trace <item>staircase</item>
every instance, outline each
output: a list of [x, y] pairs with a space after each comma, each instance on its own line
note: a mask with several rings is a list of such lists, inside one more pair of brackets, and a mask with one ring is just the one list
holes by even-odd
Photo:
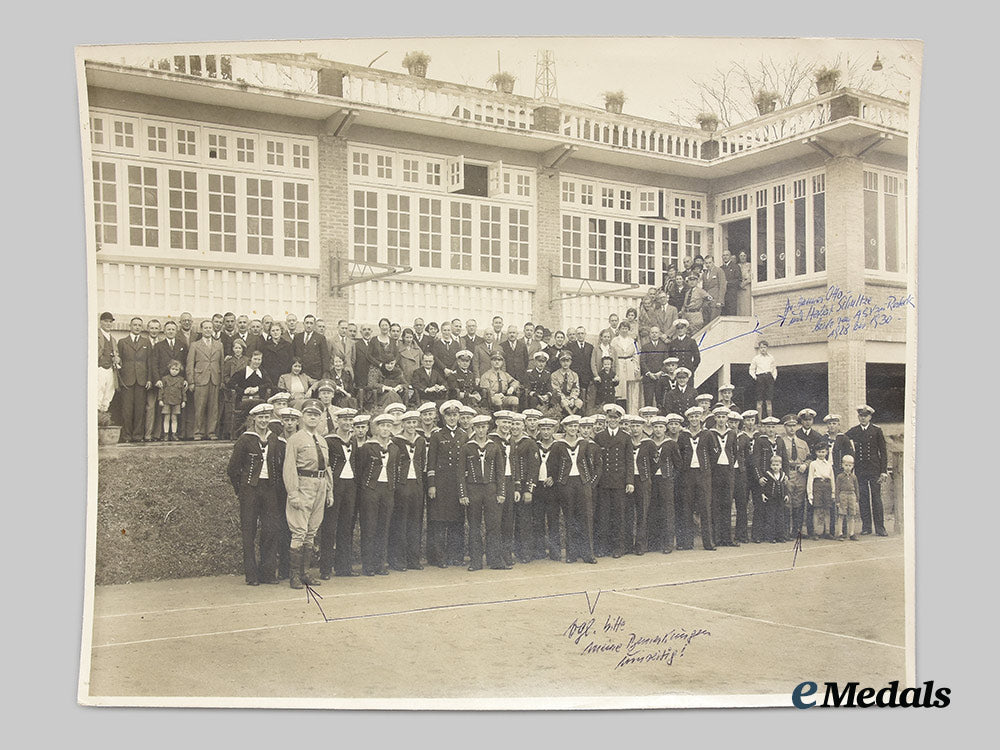
[[[694, 387], [699, 387], [721, 368], [732, 363], [749, 363], [755, 354], [755, 345], [766, 332], [755, 332], [760, 325], [756, 317], [720, 316], [712, 321], [693, 335], [694, 340], [698, 342], [701, 355], [701, 362], [694, 376]], [[724, 380], [730, 380], [727, 372]]]

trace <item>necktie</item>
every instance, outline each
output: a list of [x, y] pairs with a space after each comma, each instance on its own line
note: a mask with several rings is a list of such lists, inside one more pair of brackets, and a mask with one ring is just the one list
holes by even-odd
[[794, 438], [792, 438], [791, 445], [791, 461], [797, 461], [798, 457], [797, 448]]
[[502, 377], [499, 371], [497, 372], [498, 384], [498, 392], [502, 393], [503, 391], [503, 386]]
[[304, 343], [307, 344], [309, 342], [311, 334], [307, 333], [306, 333], [304, 337]]
[[315, 434], [312, 434], [312, 438], [314, 442], [317, 454], [318, 468], [319, 472], [324, 472], [326, 468], [324, 457], [320, 447], [319, 442]]
[[332, 416], [327, 408], [326, 414], [327, 418], [327, 424], [328, 432], [334, 432], [334, 422]]

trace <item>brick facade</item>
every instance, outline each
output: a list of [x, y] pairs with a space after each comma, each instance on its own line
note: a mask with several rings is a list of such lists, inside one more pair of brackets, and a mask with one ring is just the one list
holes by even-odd
[[320, 259], [317, 315], [327, 321], [328, 329], [333, 328], [338, 319], [349, 317], [349, 287], [336, 291], [331, 290], [332, 259], [346, 261], [349, 256], [348, 243], [349, 209], [348, 200], [348, 152], [346, 138], [322, 133], [319, 137], [319, 163]]

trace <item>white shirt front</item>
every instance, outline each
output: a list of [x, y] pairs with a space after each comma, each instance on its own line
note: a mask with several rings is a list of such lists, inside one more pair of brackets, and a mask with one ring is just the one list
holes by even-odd
[[578, 459], [580, 448], [583, 443], [578, 441], [575, 446], [572, 447], [567, 445], [568, 450], [571, 460], [571, 465], [569, 473], [569, 476], [579, 476], [580, 474], [578, 463]]
[[551, 450], [551, 446], [547, 449], [539, 445], [540, 455], [540, 464], [538, 478], [538, 482], [541, 483], [547, 481], [548, 477], [547, 466], [547, 461]]
[[698, 457], [698, 446], [701, 438], [691, 437], [692, 451], [692, 457], [691, 461], [690, 468], [701, 468], [700, 463]]
[[388, 455], [389, 453], [388, 448], [383, 448], [380, 446], [381, 462], [381, 469], [377, 481], [383, 483], [388, 482], [387, 472], [388, 462]]
[[726, 451], [726, 448], [728, 439], [728, 435], [724, 433], [719, 433], [720, 454], [716, 464], [729, 466], [730, 464]]
[[352, 445], [348, 442], [343, 444], [343, 450], [346, 460], [345, 464], [341, 473], [340, 479], [355, 479], [351, 466]]

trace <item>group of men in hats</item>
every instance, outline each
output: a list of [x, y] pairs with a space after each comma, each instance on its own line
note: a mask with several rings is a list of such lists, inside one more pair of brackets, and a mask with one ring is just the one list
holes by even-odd
[[[693, 549], [697, 534], [705, 550], [748, 542], [780, 542], [803, 532], [814, 538], [857, 538], [856, 519], [861, 518], [861, 533], [886, 534], [879, 486], [888, 471], [885, 436], [871, 421], [872, 407], [858, 406], [859, 424], [842, 434], [839, 415], [826, 415], [824, 431], [813, 427], [817, 412], [807, 408], [782, 420], [769, 416], [759, 421], [757, 410], [739, 411], [732, 401], [733, 387], [723, 384], [717, 400], [689, 389], [683, 368], [677, 368], [677, 386], [668, 390], [667, 413], [648, 405], [632, 415], [613, 402], [591, 417], [571, 412], [557, 419], [536, 408], [508, 409], [500, 376], [492, 416], [458, 399], [425, 403], [415, 410], [395, 402], [373, 416], [333, 405], [327, 385], [319, 384], [318, 399], [307, 399], [296, 409], [288, 406], [288, 394], [278, 394], [251, 409], [249, 429], [234, 444], [228, 473], [239, 499], [247, 584], [273, 583], [287, 575], [294, 589], [336, 576], [379, 575], [431, 566], [503, 569], [542, 558], [594, 564], [599, 557]], [[354, 568], [355, 528], [360, 526], [360, 572]], [[319, 576], [309, 574], [317, 545]]]

